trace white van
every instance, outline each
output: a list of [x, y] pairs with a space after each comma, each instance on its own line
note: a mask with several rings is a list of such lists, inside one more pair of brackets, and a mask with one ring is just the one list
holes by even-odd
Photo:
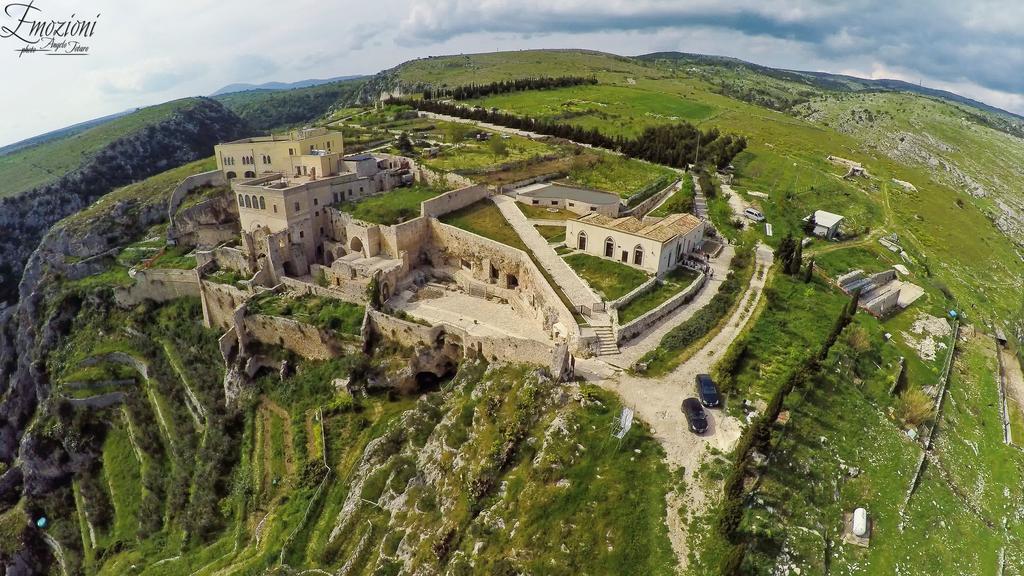
[[746, 208], [743, 213], [745, 217], [752, 220], [756, 222], [760, 222], [765, 220], [764, 215], [759, 211], [753, 208]]

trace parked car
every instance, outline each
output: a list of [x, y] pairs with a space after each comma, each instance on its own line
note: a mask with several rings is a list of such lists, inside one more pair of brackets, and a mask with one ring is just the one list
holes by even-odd
[[764, 216], [759, 210], [752, 208], [746, 208], [743, 213], [745, 217], [752, 220], [756, 222], [760, 222], [765, 220]]
[[700, 401], [696, 398], [691, 397], [684, 400], [682, 404], [682, 410], [686, 418], [689, 429], [698, 434], [704, 433], [708, 427], [708, 423], [706, 414]]
[[718, 407], [721, 401], [719, 392], [716, 385], [709, 374], [698, 374], [695, 379], [697, 388], [698, 396], [702, 404], [707, 407]]

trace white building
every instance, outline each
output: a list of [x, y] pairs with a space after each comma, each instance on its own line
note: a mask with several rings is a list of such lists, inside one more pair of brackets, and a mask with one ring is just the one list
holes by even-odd
[[654, 274], [661, 275], [676, 267], [700, 248], [703, 243], [707, 224], [691, 214], [675, 214], [662, 218], [647, 218], [643, 221], [634, 217], [614, 218], [598, 213], [593, 213], [576, 220], [568, 220], [566, 228], [566, 242], [568, 246], [589, 254], [622, 262]]
[[815, 226], [813, 232], [814, 235], [830, 240], [835, 237], [844, 218], [843, 216], [825, 211], [817, 210], [812, 214], [802, 219], [806, 222], [813, 217]]

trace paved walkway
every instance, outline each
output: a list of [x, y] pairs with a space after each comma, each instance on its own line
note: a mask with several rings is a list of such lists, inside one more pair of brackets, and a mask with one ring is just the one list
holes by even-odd
[[600, 303], [601, 299], [592, 291], [554, 250], [533, 226], [516, 205], [516, 201], [506, 196], [498, 195], [491, 197], [505, 218], [562, 290], [568, 299], [577, 307], [582, 306], [589, 308], [595, 304]]

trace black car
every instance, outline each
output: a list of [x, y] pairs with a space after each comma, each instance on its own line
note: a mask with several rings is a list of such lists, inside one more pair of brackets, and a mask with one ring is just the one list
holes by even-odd
[[696, 377], [696, 384], [698, 395], [702, 403], [707, 407], [716, 407], [720, 405], [720, 395], [717, 387], [709, 374], [698, 374]]
[[682, 410], [687, 420], [688, 426], [690, 430], [698, 434], [704, 433], [708, 428], [708, 421], [703, 407], [698, 399], [690, 397], [684, 400], [682, 404]]

